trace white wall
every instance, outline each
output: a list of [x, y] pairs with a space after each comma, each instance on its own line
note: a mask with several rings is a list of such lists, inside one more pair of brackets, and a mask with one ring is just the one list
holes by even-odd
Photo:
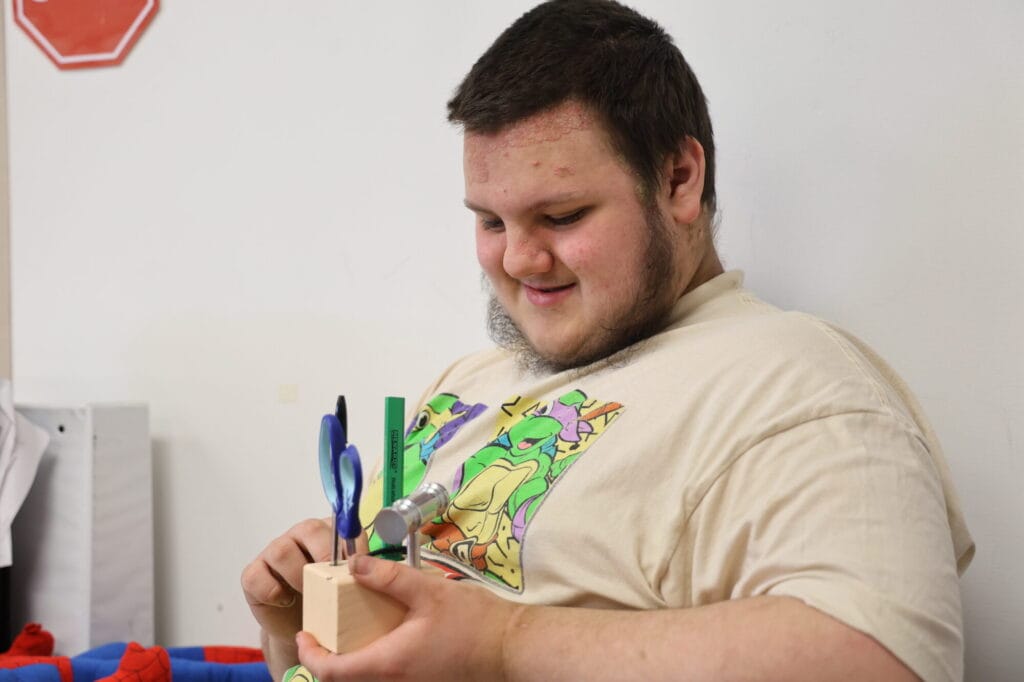
[[[314, 431], [339, 390], [349, 395], [354, 440], [368, 458], [380, 452], [383, 395], [400, 394], [414, 401], [427, 382], [453, 357], [485, 344], [469, 214], [461, 207], [460, 137], [444, 123], [445, 98], [486, 45], [531, 3], [362, 3], [220, 1], [166, 2], [122, 68], [59, 72], [7, 17], [10, 122], [14, 371], [19, 402], [142, 400], [150, 403], [155, 444], [158, 639], [165, 645], [254, 642], [255, 632], [238, 587], [239, 570], [264, 543], [299, 518], [326, 513], [314, 463]], [[1021, 299], [1024, 251], [1024, 5], [1013, 0], [959, 3], [675, 2], [636, 2], [672, 32], [706, 87], [719, 144], [720, 243], [728, 266], [746, 269], [748, 285], [780, 305], [813, 311], [856, 331], [892, 362], [916, 390], [943, 440], [980, 551], [963, 584], [968, 626], [968, 679], [1009, 680], [1024, 674], [1024, 591], [1016, 577], [1024, 564], [1022, 481], [1024, 472], [1024, 328]]]

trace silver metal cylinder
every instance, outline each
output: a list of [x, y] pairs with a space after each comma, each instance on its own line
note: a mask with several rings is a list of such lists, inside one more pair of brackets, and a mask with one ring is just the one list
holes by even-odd
[[430, 482], [420, 486], [408, 496], [398, 500], [390, 507], [381, 510], [375, 518], [374, 526], [378, 535], [388, 544], [399, 544], [408, 536], [416, 531], [439, 513], [449, 504], [449, 494], [442, 484]]

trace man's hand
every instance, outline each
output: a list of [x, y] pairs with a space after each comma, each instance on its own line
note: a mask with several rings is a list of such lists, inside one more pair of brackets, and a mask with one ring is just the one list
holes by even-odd
[[372, 679], [421, 680], [483, 680], [489, 682], [502, 679], [504, 630], [519, 607], [492, 594], [485, 588], [465, 582], [446, 581], [398, 563], [358, 555], [352, 563], [352, 575], [361, 585], [388, 595], [407, 606], [409, 611], [404, 621], [394, 630], [358, 651], [337, 656], [319, 646], [310, 634], [303, 632], [297, 638], [299, 660], [322, 682], [342, 682]]
[[475, 584], [442, 580], [396, 563], [360, 556], [354, 563], [353, 575], [360, 584], [393, 597], [410, 608], [406, 618], [396, 629], [360, 650], [337, 656], [320, 647], [309, 633], [300, 632], [296, 639], [299, 660], [322, 682], [348, 682], [367, 680], [592, 680], [651, 679], [815, 681], [832, 680], [911, 681], [919, 678], [875, 640], [790, 597], [761, 597], [733, 600], [696, 608], [647, 611], [628, 611], [520, 605], [501, 599]]
[[281, 536], [272, 541], [243, 571], [241, 581], [246, 600], [254, 616], [262, 628], [262, 644], [273, 678], [279, 681], [285, 670], [296, 662], [294, 638], [302, 624], [302, 570], [306, 563], [330, 560], [332, 550], [332, 528], [327, 520], [309, 519], [294, 526]]

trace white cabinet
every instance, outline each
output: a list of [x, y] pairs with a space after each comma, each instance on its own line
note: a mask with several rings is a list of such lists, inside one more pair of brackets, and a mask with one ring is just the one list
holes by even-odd
[[90, 405], [82, 407], [35, 407], [18, 405], [18, 410], [34, 423], [47, 430], [51, 438], [32, 487], [13, 525], [14, 552], [11, 573], [12, 628], [16, 633], [25, 622], [40, 622], [55, 635], [57, 653], [71, 656], [105, 642], [135, 640], [146, 646], [154, 644], [152, 463], [147, 408], [143, 405]]

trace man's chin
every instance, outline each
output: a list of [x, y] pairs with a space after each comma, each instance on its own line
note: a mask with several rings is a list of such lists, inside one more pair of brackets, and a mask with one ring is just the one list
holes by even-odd
[[495, 296], [490, 294], [488, 304], [488, 332], [492, 340], [500, 347], [514, 354], [518, 365], [523, 369], [532, 373], [541, 374], [555, 373], [585, 366], [614, 354], [620, 349], [603, 347], [590, 348], [585, 344], [567, 349], [563, 343], [561, 347], [551, 348], [555, 343], [533, 343], [511, 317]]
[[556, 372], [578, 368], [589, 364], [600, 357], [591, 358], [587, 354], [579, 352], [567, 352], [561, 349], [554, 351], [548, 350], [542, 345], [531, 343], [526, 339], [529, 356], [525, 358], [520, 358], [520, 364], [550, 372]]
[[531, 372], [541, 373], [561, 370], [536, 350], [495, 296], [491, 290], [488, 297], [487, 314], [487, 328], [489, 336], [496, 345], [514, 354], [520, 367]]

